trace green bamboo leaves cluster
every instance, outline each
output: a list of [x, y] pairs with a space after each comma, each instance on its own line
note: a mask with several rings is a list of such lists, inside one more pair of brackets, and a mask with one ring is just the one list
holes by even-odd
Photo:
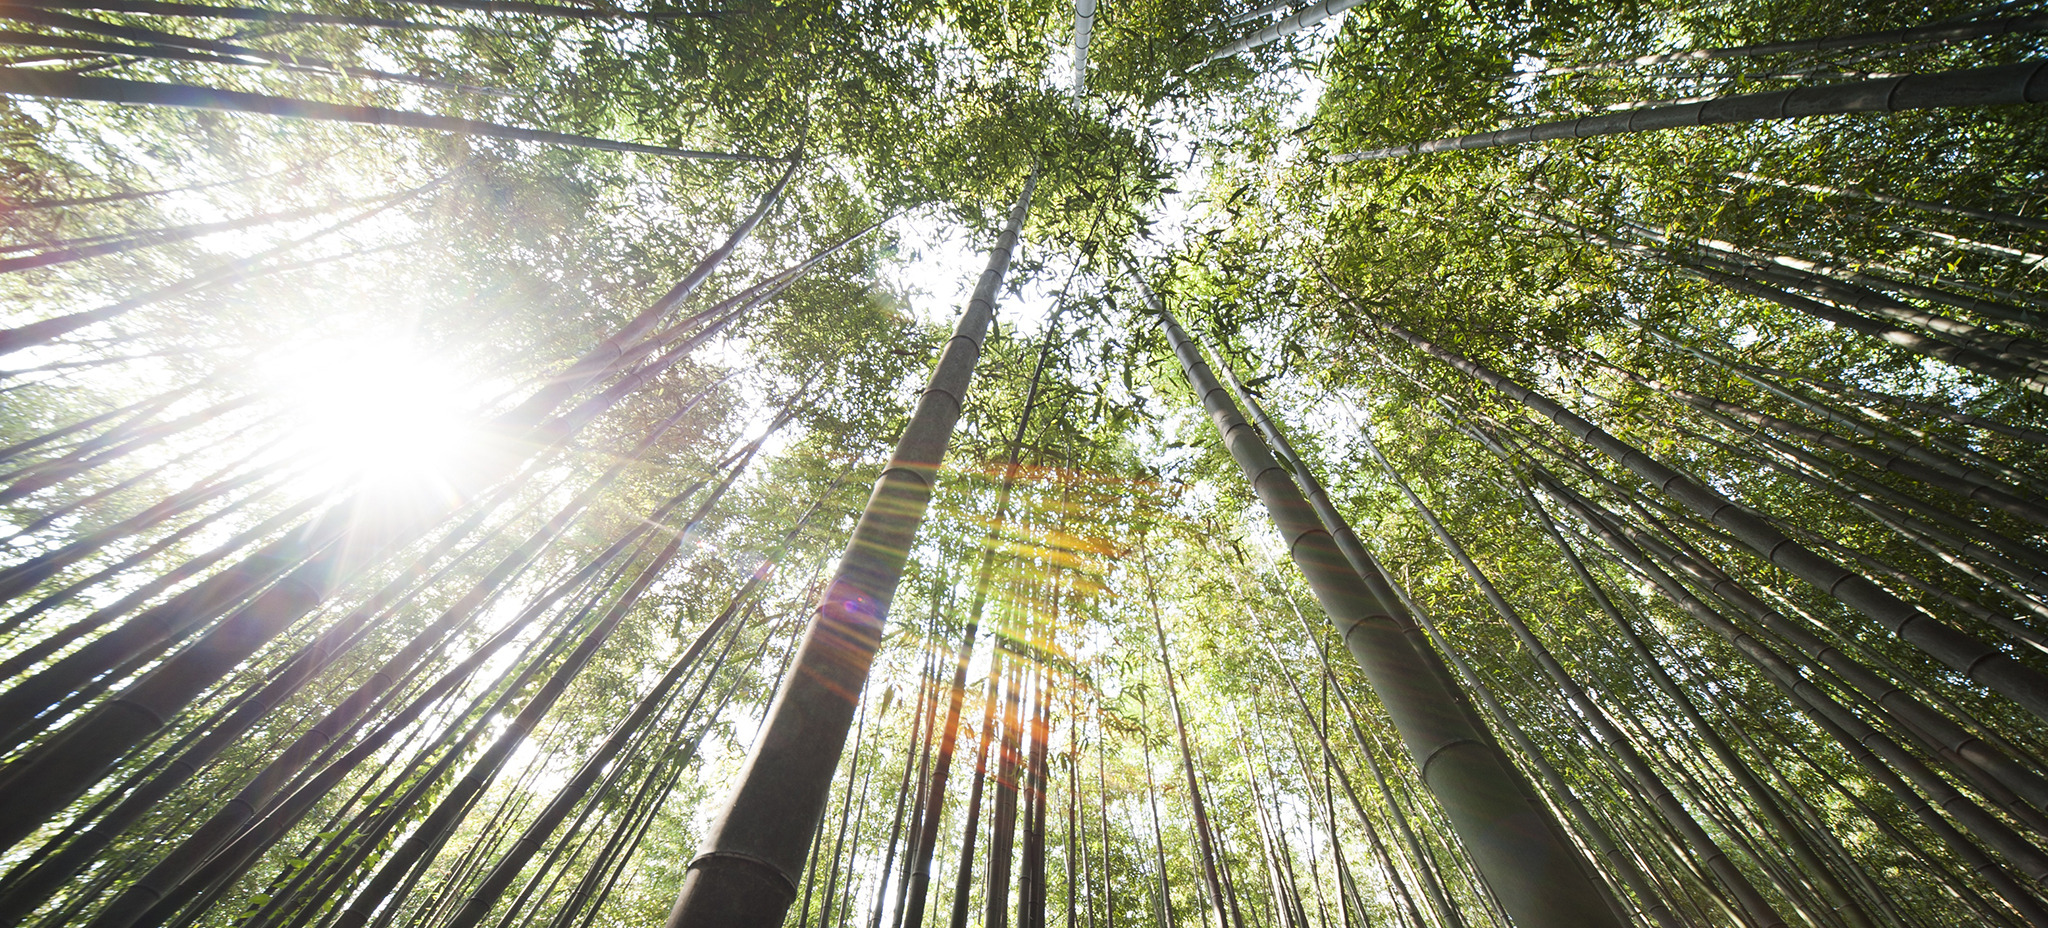
[[[1544, 925], [2048, 928], [2048, 260], [2042, 15], [2026, 5], [1548, 4], [922, 0], [906, 4], [478, 2], [264, 5], [32, 0], [0, 12], [0, 921], [46, 928], [564, 928], [632, 924], [901, 928], [1493, 928]], [[353, 346], [352, 368], [306, 383], [323, 351]]]

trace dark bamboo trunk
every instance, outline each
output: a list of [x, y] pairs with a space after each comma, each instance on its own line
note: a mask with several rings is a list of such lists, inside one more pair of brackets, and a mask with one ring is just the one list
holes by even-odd
[[[981, 888], [984, 896], [982, 928], [1008, 928], [1011, 924], [1011, 888], [1015, 867], [1018, 803], [1023, 766], [1021, 752], [1024, 704], [1031, 663], [1021, 652], [1007, 668], [994, 767], [994, 794], [984, 882]], [[1029, 607], [1023, 604], [1028, 593], [1013, 599], [1013, 607], [1021, 612]], [[1021, 631], [1029, 627], [1026, 617], [1012, 624]]]
[[[60, 243], [36, 253], [0, 259], [0, 273], [9, 273], [128, 253], [137, 250], [174, 244], [211, 235], [279, 223], [298, 221], [322, 216], [365, 202], [357, 197], [311, 207], [276, 211], [233, 219], [146, 230], [102, 240], [87, 240], [74, 243]], [[10, 34], [0, 30], [0, 46], [8, 43]]]
[[[688, 490], [674, 497], [571, 576], [547, 590], [502, 629], [380, 722], [376, 728], [311, 776], [287, 785], [295, 770], [311, 762], [322, 745], [341, 742], [357, 719], [368, 717], [372, 695], [394, 684], [359, 691], [341, 704], [247, 785], [238, 801], [229, 803], [165, 860], [191, 872], [171, 889], [152, 888], [163, 894], [152, 911], [167, 913], [228, 880], [285, 833], [342, 779], [371, 758], [454, 688], [468, 681], [478, 667], [525, 632], [533, 622], [571, 592], [588, 587], [592, 580], [621, 561], [695, 491]], [[156, 924], [163, 917], [154, 913], [141, 919]], [[594, 589], [608, 589], [614, 580], [600, 581]], [[206, 849], [218, 845], [220, 850], [210, 855]], [[261, 800], [270, 794], [277, 796], [266, 804]]]
[[950, 928], [966, 928], [972, 903], [974, 860], [980, 828], [981, 813], [989, 772], [991, 748], [997, 743], [1000, 715], [998, 709], [1004, 699], [1003, 686], [1010, 661], [1017, 659], [999, 643], [992, 655], [984, 696], [984, 710], [977, 747], [974, 775], [965, 812], [949, 921]]
[[529, 861], [600, 774], [605, 766], [663, 704], [667, 695], [696, 664], [702, 653], [739, 613], [753, 603], [755, 593], [770, 576], [789, 544], [803, 530], [823, 502], [822, 498], [802, 513], [771, 555], [762, 559], [726, 608], [704, 628], [657, 683], [639, 701], [632, 712], [618, 723], [607, 740], [594, 751], [525, 829], [511, 850], [501, 856], [456, 912], [443, 923], [444, 928], [472, 928], [484, 918]]
[[[400, 882], [432, 859], [434, 850], [450, 836], [473, 798], [489, 784], [509, 756], [553, 706], [557, 699], [632, 609], [645, 589], [668, 569], [691, 534], [687, 529], [675, 532], [673, 537], [644, 567], [577, 646], [549, 676], [507, 728], [472, 765], [468, 773], [440, 796], [434, 809], [380, 865], [376, 873], [363, 883], [353, 902], [331, 923], [342, 928], [363, 928], [384, 904], [398, 904], [391, 894]], [[715, 501], [715, 492], [691, 521], [701, 519], [703, 510]], [[111, 923], [94, 928], [121, 928]]]
[[1154, 859], [1157, 875], [1157, 882], [1154, 888], [1154, 902], [1155, 928], [1176, 928], [1171, 895], [1171, 889], [1159, 812], [1158, 792], [1150, 750], [1151, 732], [1149, 724], [1149, 703], [1142, 689], [1139, 693], [1140, 715], [1139, 739], [1145, 775], [1147, 801], [1152, 829]]
[[264, 249], [248, 256], [215, 265], [174, 283], [127, 297], [100, 308], [73, 313], [0, 331], [0, 354], [53, 342], [66, 334], [91, 325], [116, 319], [138, 308], [219, 285], [240, 281], [260, 273], [264, 263], [287, 253], [297, 247], [366, 221], [439, 187], [454, 175], [445, 174], [428, 183], [386, 198], [361, 211], [313, 232]]
[[1877, 449], [1830, 432], [1758, 411], [1745, 406], [1677, 388], [1610, 363], [1603, 358], [1591, 356], [1596, 363], [1645, 388], [1668, 395], [1694, 407], [1796, 437], [1823, 448], [1848, 455], [1878, 469], [1895, 473], [1929, 486], [2039, 524], [2048, 525], [2048, 506], [2035, 499], [2028, 499], [2026, 492], [1963, 462], [1944, 459], [1908, 443], [1876, 436], [1883, 444]]
[[223, 19], [283, 25], [329, 25], [412, 30], [453, 30], [461, 27], [449, 25], [380, 17], [327, 13], [291, 12], [228, 6], [169, 2], [161, 0], [31, 0], [27, 5], [45, 9], [93, 10], [173, 17]]
[[1024, 187], [978, 285], [849, 543], [848, 553], [822, 599], [792, 673], [775, 699], [764, 730], [739, 776], [735, 792], [690, 869], [669, 920], [670, 928], [772, 928], [781, 922], [796, 893], [807, 838], [819, 814], [851, 719], [853, 701], [864, 686], [892, 599], [924, 513], [993, 312], [996, 293], [1007, 270], [1037, 182], [1035, 171]]
[[897, 799], [880, 871], [881, 876], [871, 905], [867, 928], [880, 928], [887, 907], [888, 893], [892, 883], [900, 888], [902, 880], [891, 880], [905, 828], [906, 815], [910, 816], [911, 830], [915, 830], [916, 811], [910, 801], [913, 794], [921, 796], [921, 790], [914, 788], [921, 765], [919, 745], [929, 742], [929, 714], [927, 708], [932, 699], [931, 684], [935, 677], [934, 663], [938, 653], [935, 646], [940, 639], [932, 632], [936, 627], [939, 585], [935, 582], [932, 614], [927, 624], [926, 638], [920, 648], [922, 659], [919, 664], [918, 687], [911, 709], [910, 728], [904, 747], [903, 771], [896, 793]]
[[1145, 566], [1146, 596], [1151, 609], [1155, 634], [1158, 642], [1167, 693], [1188, 793], [1204, 882], [1220, 928], [1235, 928], [1226, 906], [1226, 898], [1218, 871], [1218, 853], [1208, 812], [1198, 784], [1192, 749], [1171, 656], [1171, 648], [1165, 633], [1149, 568]]
[[1353, 570], [1287, 474], [1237, 410], [1196, 349], [1161, 305], [1150, 301], [1164, 323], [1170, 345], [1234, 459], [1267, 508], [1292, 555], [1402, 733], [1426, 784], [1438, 797], [1490, 885], [1512, 916], [1527, 927], [1613, 925], [1613, 914], [1588, 879], [1576, 849], [1560, 843], [1557, 828], [1540, 809], [1531, 806], [1521, 779], [1484, 733], [1473, 729], [1460, 709], [1459, 696], [1419, 662], [1391, 607], [1380, 602]]
[[1644, 66], [1683, 61], [1719, 60], [1760, 56], [1823, 52], [1884, 45], [1903, 45], [1911, 43], [1943, 43], [2036, 31], [2048, 26], [2048, 16], [2032, 15], [2016, 17], [1984, 19], [1965, 22], [1943, 22], [1920, 26], [1801, 40], [1679, 51], [1548, 69], [1545, 73], [1555, 75], [1607, 69]]

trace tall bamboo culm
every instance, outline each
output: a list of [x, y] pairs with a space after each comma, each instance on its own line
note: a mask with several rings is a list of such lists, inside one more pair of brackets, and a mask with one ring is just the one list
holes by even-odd
[[1169, 344], [1227, 448], [1271, 516], [1293, 558], [1402, 735], [1423, 780], [1448, 813], [1455, 831], [1509, 916], [1522, 928], [1619, 926], [1575, 850], [1559, 842], [1556, 827], [1527, 802], [1517, 774], [1485, 734], [1472, 728], [1456, 695], [1418, 659], [1390, 609], [1358, 577], [1288, 475], [1242, 415], [1176, 320], [1139, 280], [1142, 297], [1160, 317]]
[[974, 292], [891, 458], [878, 480], [836, 572], [817, 607], [793, 668], [778, 692], [730, 801], [691, 865], [668, 922], [670, 928], [773, 928], [781, 923], [796, 893], [811, 835], [821, 815], [856, 702], [871, 667], [892, 598], [929, 502], [938, 465], [946, 450], [993, 315], [996, 294], [1007, 271], [1037, 183], [1035, 170], [1014, 206]]

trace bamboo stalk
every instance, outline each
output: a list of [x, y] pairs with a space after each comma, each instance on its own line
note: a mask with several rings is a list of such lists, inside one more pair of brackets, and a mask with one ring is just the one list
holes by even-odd
[[1355, 573], [1283, 469], [1241, 415], [1181, 327], [1147, 290], [1141, 290], [1150, 309], [1160, 316], [1170, 346], [1234, 460], [1265, 505], [1290, 552], [1401, 732], [1425, 783], [1441, 801], [1490, 886], [1514, 919], [1525, 927], [1615, 925], [1613, 913], [1589, 881], [1575, 849], [1560, 844], [1554, 824], [1529, 802], [1518, 776], [1484, 734], [1474, 730], [1458, 707], [1458, 696], [1420, 665], [1397, 620]]
[[769, 156], [675, 148], [500, 125], [474, 120], [378, 107], [337, 104], [176, 84], [93, 77], [0, 66], [0, 94], [70, 100], [136, 104], [249, 113], [288, 118], [422, 129], [464, 135], [687, 159], [765, 163], [784, 160]]
[[2019, 64], [1896, 77], [1713, 98], [1690, 103], [1646, 106], [1581, 118], [1331, 155], [1326, 160], [1335, 163], [1381, 160], [1420, 154], [1499, 147], [1563, 139], [1579, 139], [1678, 128], [1854, 113], [2037, 103], [2048, 99], [2048, 59]]
[[853, 701], [866, 680], [894, 592], [931, 495], [938, 464], [943, 457], [994, 310], [996, 294], [1011, 260], [1038, 179], [1035, 171], [1024, 187], [959, 324], [869, 501], [840, 566], [817, 609], [792, 673], [775, 699], [765, 729], [741, 771], [732, 799], [706, 838], [669, 917], [670, 928], [770, 928], [779, 925], [796, 894], [806, 838], [819, 815], [852, 714]]

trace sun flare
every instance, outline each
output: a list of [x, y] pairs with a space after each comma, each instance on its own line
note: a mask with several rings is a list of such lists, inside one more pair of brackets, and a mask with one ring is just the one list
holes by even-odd
[[374, 484], [436, 481], [446, 476], [462, 452], [475, 440], [477, 420], [472, 386], [447, 358], [435, 355], [402, 338], [359, 336], [306, 342], [279, 352], [266, 367], [264, 378], [269, 389], [284, 402], [295, 429], [294, 444], [317, 478], [336, 483]]

